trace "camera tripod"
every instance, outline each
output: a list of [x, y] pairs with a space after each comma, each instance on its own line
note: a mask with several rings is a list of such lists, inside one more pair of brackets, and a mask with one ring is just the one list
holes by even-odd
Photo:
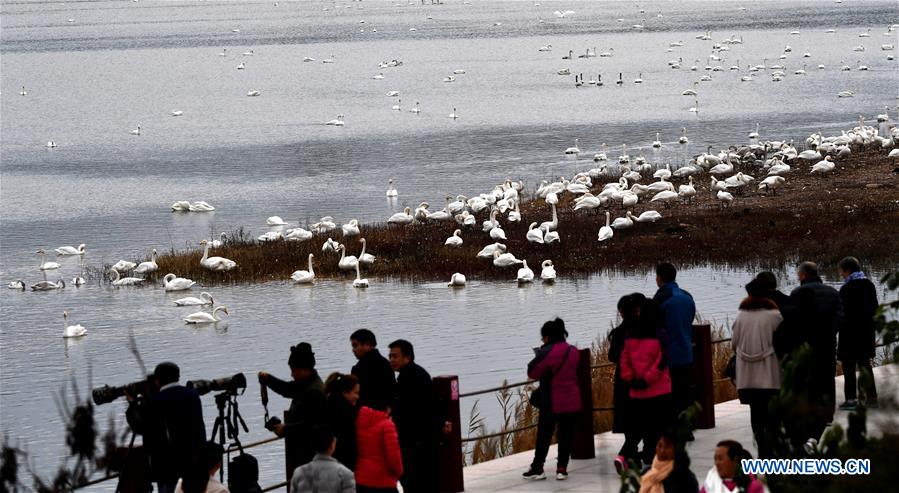
[[[245, 422], [240, 413], [236, 395], [227, 391], [214, 395], [218, 411], [218, 415], [214, 423], [211, 436], [214, 440], [218, 434], [218, 443], [227, 451], [226, 440], [233, 440], [238, 447], [242, 448], [238, 437], [240, 427], [244, 428], [244, 432], [248, 432], [248, 427]], [[223, 473], [223, 469], [219, 469], [220, 481], [224, 481]]]

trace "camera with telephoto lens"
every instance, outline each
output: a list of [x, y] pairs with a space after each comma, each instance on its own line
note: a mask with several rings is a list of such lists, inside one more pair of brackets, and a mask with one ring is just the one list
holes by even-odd
[[186, 382], [186, 387], [194, 389], [200, 395], [204, 395], [210, 392], [217, 391], [225, 392], [231, 395], [238, 395], [243, 392], [247, 385], [246, 376], [242, 373], [238, 373], [232, 376], [209, 380], [194, 380]]
[[92, 397], [93, 401], [96, 405], [100, 405], [112, 402], [121, 397], [127, 394], [134, 397], [141, 396], [147, 396], [152, 393], [152, 382], [153, 376], [151, 373], [146, 379], [119, 386], [112, 386], [106, 385], [92, 390]]

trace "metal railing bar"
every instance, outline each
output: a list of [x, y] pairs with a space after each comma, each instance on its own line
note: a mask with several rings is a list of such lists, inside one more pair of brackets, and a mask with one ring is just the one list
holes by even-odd
[[92, 480], [86, 482], [75, 486], [75, 489], [88, 487], [97, 484], [110, 480], [119, 478], [119, 474], [114, 474], [106, 477], [100, 478]]
[[287, 480], [282, 482], [271, 486], [269, 486], [262, 489], [261, 488], [261, 492], [267, 492], [275, 490], [282, 487], [286, 487], [288, 484]]
[[[246, 444], [242, 444], [242, 448], [245, 449], [251, 448], [274, 442], [279, 440], [283, 440], [283, 437], [274, 436], [269, 438]], [[236, 452], [241, 449], [235, 445], [231, 445], [226, 449], [226, 453], [231, 453]]]
[[537, 423], [530, 425], [510, 430], [498, 432], [490, 434], [467, 438], [461, 440], [462, 444], [463, 443], [471, 442], [479, 440], [492, 438], [505, 435], [519, 432], [538, 427]]

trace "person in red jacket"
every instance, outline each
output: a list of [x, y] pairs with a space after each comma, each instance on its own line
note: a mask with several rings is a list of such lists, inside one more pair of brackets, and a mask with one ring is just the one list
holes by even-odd
[[[668, 426], [673, 416], [672, 385], [664, 345], [664, 316], [659, 304], [652, 300], [646, 300], [641, 304], [638, 323], [629, 333], [620, 357], [621, 378], [630, 388], [631, 408], [633, 423], [639, 423], [644, 450], [643, 464], [651, 464], [654, 448], [662, 433]], [[637, 457], [637, 442], [627, 443], [629, 449], [622, 454], [626, 457]]]
[[357, 453], [355, 475], [357, 493], [396, 493], [398, 482], [403, 473], [403, 462], [396, 428], [388, 413], [363, 406], [359, 411], [356, 421], [357, 439]]
[[564, 341], [568, 335], [563, 321], [558, 318], [545, 323], [540, 331], [544, 345], [536, 349], [534, 358], [528, 365], [528, 377], [539, 382], [539, 387], [532, 396], [531, 403], [539, 409], [537, 435], [534, 459], [528, 471], [523, 474], [524, 479], [535, 480], [546, 479], [543, 467], [554, 431], [558, 428], [558, 446], [556, 480], [564, 480], [568, 478], [567, 468], [573, 436], [575, 418], [581, 407], [580, 393], [577, 383], [578, 349]]

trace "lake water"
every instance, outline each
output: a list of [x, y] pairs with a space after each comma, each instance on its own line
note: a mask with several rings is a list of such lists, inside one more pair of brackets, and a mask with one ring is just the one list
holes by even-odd
[[[641, 14], [633, 2], [449, 2], [439, 6], [384, 2], [169, 2], [142, 0], [138, 2], [4, 2], [0, 7], [1, 206], [0, 280], [38, 281], [36, 249], [87, 243], [89, 265], [142, 259], [150, 249], [193, 248], [198, 240], [241, 226], [261, 235], [268, 215], [305, 223], [330, 214], [338, 221], [382, 222], [395, 211], [424, 200], [441, 205], [445, 195], [484, 193], [506, 178], [522, 179], [531, 191], [539, 181], [593, 168], [590, 157], [607, 142], [613, 160], [622, 144], [643, 149], [650, 162], [679, 164], [707, 147], [742, 143], [759, 122], [762, 139], [803, 141], [811, 131], [836, 132], [896, 104], [899, 70], [881, 44], [898, 44], [896, 33], [882, 35], [899, 17], [895, 2], [640, 2]], [[0, 291], [0, 429], [27, 446], [40, 471], [52, 471], [63, 451], [62, 426], [51, 395], [74, 377], [82, 384], [126, 383], [141, 373], [126, 347], [131, 333], [149, 367], [162, 360], [178, 361], [186, 378], [210, 378], [265, 369], [285, 377], [287, 347], [304, 339], [313, 343], [322, 374], [352, 366], [347, 335], [360, 326], [374, 329], [383, 345], [400, 336], [413, 341], [419, 361], [434, 374], [459, 374], [463, 392], [521, 378], [542, 321], [557, 315], [565, 318], [575, 343], [588, 346], [614, 322], [614, 304], [623, 293], [655, 290], [650, 273], [604, 274], [570, 280], [563, 277], [554, 287], [472, 282], [463, 290], [448, 290], [440, 282], [402, 283], [381, 279], [362, 292], [342, 282], [321, 282], [309, 289], [284, 283], [207, 287], [233, 314], [217, 328], [189, 328], [179, 320], [192, 310], [171, 305], [175, 295], [156, 287], [116, 289], [98, 283], [47, 293]], [[681, 273], [681, 284], [693, 293], [704, 317], [722, 322], [732, 315], [751, 272], [710, 266]], [[257, 387], [253, 382], [241, 402], [253, 439], [264, 437]], [[172, 214], [168, 206], [175, 200], [206, 200], [218, 208], [213, 214]], [[81, 341], [61, 339], [63, 309], [90, 331]], [[786, 65], [785, 80], [772, 83], [769, 69], [742, 83], [748, 65]], [[274, 450], [263, 452], [264, 484], [272, 483], [282, 468]], [[600, 74], [605, 86], [575, 88], [573, 77], [556, 75], [565, 67], [589, 80]], [[698, 113], [688, 112], [695, 99], [680, 94], [707, 72], [714, 80], [700, 83]], [[743, 44], [726, 44], [719, 61], [708, 60], [714, 43], [741, 36]], [[78, 273], [78, 259], [62, 258], [61, 276], [68, 280]], [[383, 194], [389, 177], [396, 178], [399, 199], [388, 203]], [[104, 425], [107, 412], [121, 420], [122, 402], [98, 408]], [[584, 153], [579, 161], [561, 154], [577, 139]], [[576, 58], [593, 47], [613, 57]], [[658, 131], [665, 146], [658, 152], [648, 147]], [[344, 127], [322, 125], [340, 114], [346, 115]], [[676, 144], [682, 126], [688, 128], [689, 146]], [[206, 418], [211, 423], [215, 405], [206, 397]], [[397, 59], [403, 66], [379, 68], [378, 62]], [[569, 9], [576, 14], [557, 19], [552, 11]], [[681, 58], [682, 69], [670, 69], [667, 61]], [[855, 91], [855, 98], [836, 98], [844, 89]], [[710, 29], [713, 42], [695, 39]], [[778, 59], [787, 44], [793, 48], [785, 60]], [[721, 72], [703, 70], [707, 64], [725, 67]], [[455, 82], [442, 82], [458, 68]], [[287, 404], [276, 396], [273, 410]], [[808, 75], [792, 75], [805, 65]]]

